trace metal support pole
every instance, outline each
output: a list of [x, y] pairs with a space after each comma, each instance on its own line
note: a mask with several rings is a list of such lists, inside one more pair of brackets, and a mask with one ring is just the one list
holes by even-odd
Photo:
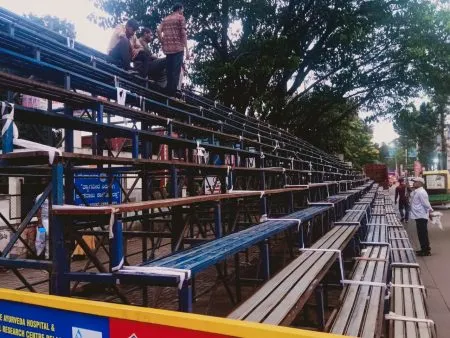
[[[149, 178], [145, 167], [142, 172], [142, 186], [141, 193], [142, 201], [146, 201], [150, 200], [149, 185]], [[142, 214], [143, 218], [142, 221], [142, 225], [143, 231], [150, 232], [149, 210], [142, 210]], [[148, 238], [143, 236], [142, 241], [142, 261], [145, 262], [148, 260]], [[148, 289], [146, 285], [143, 288], [143, 292], [142, 296], [143, 306], [148, 306]], [[146, 153], [146, 146], [144, 142], [143, 153], [143, 157], [148, 159], [148, 155]], [[152, 236], [152, 249], [154, 241]]]
[[111, 255], [110, 260], [110, 271], [113, 272], [117, 271], [123, 267], [124, 261], [123, 233], [123, 226], [121, 221], [115, 219], [113, 226], [113, 237], [110, 241], [111, 250], [110, 251]]
[[74, 174], [72, 166], [70, 164], [66, 167], [65, 172], [65, 179], [64, 183], [65, 183], [64, 189], [65, 193], [64, 195], [65, 199], [65, 203], [69, 205], [73, 205], [74, 203], [74, 190], [75, 192], [74, 183]]
[[[68, 152], [73, 153], [74, 149], [74, 134], [73, 129], [65, 128], [65, 139], [64, 137], [65, 151]], [[64, 86], [66, 90], [70, 90], [71, 88], [71, 80], [70, 75], [66, 74], [65, 79]], [[73, 110], [69, 106], [65, 104], [64, 107], [64, 115], [69, 117], [73, 117]]]
[[[14, 139], [13, 130], [14, 130], [13, 123], [11, 123], [7, 130], [5, 132], [2, 136], [2, 151], [4, 154], [12, 152], [14, 147], [13, 144], [13, 137]], [[12, 103], [13, 97], [12, 92], [8, 91], [8, 101]], [[5, 124], [7, 120], [3, 120]], [[3, 129], [3, 125], [2, 123], [2, 127]], [[0, 118], [2, 118], [1, 115]]]
[[319, 327], [322, 331], [325, 326], [325, 311], [324, 304], [325, 306], [324, 299], [324, 293], [323, 289], [321, 285], [320, 285], [315, 289], [316, 302], [317, 320], [319, 324]]
[[270, 279], [270, 265], [269, 246], [269, 242], [267, 238], [261, 245], [261, 255], [262, 261], [263, 267], [262, 265], [263, 271], [263, 279], [266, 281]]
[[[96, 140], [97, 148], [95, 149], [96, 153], [96, 155], [101, 155], [103, 154], [103, 150], [102, 148], [103, 142], [104, 142], [102, 133], [98, 133], [96, 136]], [[98, 123], [103, 124], [104, 110], [104, 108], [103, 104], [99, 104], [97, 110], [96, 118], [97, 122]]]
[[[267, 198], [265, 195], [261, 197], [260, 202], [260, 214], [263, 215], [268, 215], [267, 204]], [[263, 171], [261, 171], [260, 176], [260, 189], [261, 191], [265, 191], [266, 187], [265, 180], [265, 172]], [[259, 168], [263, 169], [265, 167], [264, 162], [264, 158], [262, 155], [259, 161]]]
[[227, 190], [231, 190], [233, 188], [234, 184], [233, 180], [234, 180], [233, 170], [230, 169], [227, 175]]
[[[51, 276], [50, 290], [52, 294], [63, 296], [70, 296], [70, 282], [65, 275], [70, 271], [70, 260], [68, 251], [65, 245], [65, 223], [58, 216], [51, 216], [50, 230], [53, 264], [53, 269]], [[56, 163], [52, 169], [52, 205], [61, 205], [64, 203], [63, 188], [63, 163]]]
[[[73, 204], [74, 200], [74, 175], [71, 164], [68, 164], [65, 170], [65, 204]], [[65, 152], [74, 153], [74, 133], [73, 129], [65, 128], [64, 134], [65, 132], [64, 144]], [[69, 117], [73, 117], [73, 111], [70, 107], [65, 104], [64, 107], [64, 115]], [[65, 89], [70, 90], [70, 76], [66, 74], [65, 83]]]
[[[143, 144], [142, 149], [142, 158], [147, 159], [152, 157], [152, 144], [148, 139], [144, 139], [142, 143]], [[141, 130], [144, 131], [149, 131], [149, 127], [148, 123], [146, 123], [142, 122], [141, 126]]]
[[236, 296], [238, 304], [242, 299], [241, 288], [241, 281], [240, 266], [240, 262], [239, 253], [236, 253], [234, 259], [235, 257], [235, 280], [236, 286], [235, 284], [236, 292]]
[[214, 208], [215, 228], [215, 234], [216, 238], [220, 238], [223, 237], [222, 219], [221, 210], [221, 201], [217, 202], [217, 203]]
[[182, 210], [183, 210], [181, 206], [175, 206], [173, 207], [172, 208], [172, 233], [171, 246], [172, 252], [176, 251], [177, 249], [178, 244], [180, 243], [179, 249], [183, 249], [183, 245], [184, 227], [184, 223]]
[[288, 213], [293, 213], [294, 211], [294, 194], [292, 191], [288, 193]]
[[13, 152], [13, 124], [11, 124], [5, 132], [2, 137], [2, 150], [3, 154]]
[[178, 177], [177, 170], [175, 165], [171, 165], [170, 168], [170, 195], [172, 198], [176, 198], [179, 197], [178, 190]]
[[189, 280], [185, 280], [182, 287], [179, 291], [179, 310], [183, 312], [192, 312], [193, 295], [192, 291], [192, 287]]
[[[173, 199], [178, 197], [178, 186], [177, 188], [178, 183], [177, 172], [175, 165], [171, 165], [169, 170], [170, 174], [170, 195]], [[170, 137], [173, 133], [173, 125], [171, 121], [169, 121], [167, 127], [167, 133]], [[172, 149], [173, 148], [168, 145], [168, 159], [172, 161]]]
[[133, 132], [132, 145], [132, 156], [134, 159], [138, 159], [139, 157], [139, 136], [137, 132], [135, 132], [134, 134]]

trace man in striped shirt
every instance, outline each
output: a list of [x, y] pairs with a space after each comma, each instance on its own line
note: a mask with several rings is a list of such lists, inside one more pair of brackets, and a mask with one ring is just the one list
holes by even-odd
[[186, 52], [186, 60], [189, 60], [189, 54], [187, 44], [186, 21], [183, 15], [184, 8], [183, 5], [178, 3], [173, 6], [171, 14], [164, 18], [157, 31], [159, 39], [162, 45], [163, 52], [165, 53], [166, 57], [167, 84], [166, 88], [168, 96], [175, 96], [179, 81], [182, 64], [183, 64], [184, 52]]

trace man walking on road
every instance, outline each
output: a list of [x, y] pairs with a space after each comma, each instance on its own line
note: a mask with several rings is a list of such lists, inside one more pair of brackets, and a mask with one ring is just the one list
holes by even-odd
[[183, 5], [178, 3], [173, 6], [172, 10], [172, 14], [164, 18], [157, 31], [159, 40], [161, 41], [163, 51], [166, 56], [167, 84], [166, 88], [168, 96], [175, 96], [179, 81], [181, 69], [183, 64], [184, 50], [186, 53], [186, 61], [190, 58], [187, 45], [186, 21], [183, 15], [184, 10]]
[[409, 198], [410, 188], [406, 186], [404, 182], [404, 178], [400, 178], [399, 181], [399, 185], [396, 187], [395, 192], [395, 201], [396, 205], [398, 199], [398, 205], [402, 223], [403, 221], [408, 222], [409, 216]]
[[428, 234], [428, 220], [431, 219], [431, 213], [433, 210], [430, 204], [427, 192], [423, 189], [424, 183], [424, 179], [420, 177], [417, 177], [413, 179], [415, 189], [411, 197], [411, 207], [410, 214], [412, 220], [413, 218], [416, 222], [417, 232], [419, 240], [421, 246], [421, 250], [415, 252], [419, 256], [427, 256], [431, 255], [431, 251]]

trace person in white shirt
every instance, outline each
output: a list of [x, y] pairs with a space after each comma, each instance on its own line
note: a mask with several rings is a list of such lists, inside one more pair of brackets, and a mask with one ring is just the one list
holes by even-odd
[[433, 210], [430, 204], [427, 192], [423, 187], [424, 185], [424, 179], [420, 177], [413, 178], [413, 186], [415, 189], [411, 196], [410, 214], [410, 218], [416, 221], [417, 232], [421, 248], [422, 249], [415, 253], [420, 256], [427, 256], [431, 255], [431, 251], [428, 234], [428, 220], [431, 219], [431, 213]]

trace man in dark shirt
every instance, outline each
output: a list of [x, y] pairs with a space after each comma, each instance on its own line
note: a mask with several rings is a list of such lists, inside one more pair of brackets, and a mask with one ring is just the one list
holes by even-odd
[[141, 31], [138, 36], [139, 37], [133, 47], [132, 53], [134, 68], [144, 78], [148, 77], [162, 87], [166, 87], [166, 58], [159, 58], [155, 55], [153, 55], [149, 45], [153, 39], [153, 35], [150, 29], [145, 27]]
[[136, 42], [136, 38], [135, 33], [138, 29], [139, 25], [137, 21], [131, 18], [125, 25], [121, 24], [117, 25], [110, 40], [107, 52], [109, 56], [109, 61], [117, 66], [126, 70], [130, 70], [130, 64], [132, 56], [132, 49]]
[[395, 192], [395, 202], [396, 204], [398, 199], [399, 206], [399, 210], [401, 218], [402, 223], [403, 221], [408, 222], [409, 216], [409, 201], [410, 189], [405, 183], [404, 178], [400, 178], [399, 181], [399, 185], [396, 187]]

